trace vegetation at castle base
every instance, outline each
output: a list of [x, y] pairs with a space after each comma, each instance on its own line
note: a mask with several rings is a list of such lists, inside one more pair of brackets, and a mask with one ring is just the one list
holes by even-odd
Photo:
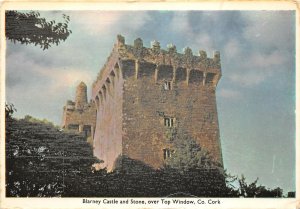
[[[122, 158], [124, 168], [117, 169], [111, 173], [107, 173], [103, 170], [98, 173], [96, 172], [88, 176], [82, 175], [78, 175], [77, 178], [69, 178], [66, 184], [65, 192], [64, 196], [73, 197], [89, 196], [106, 197], [157, 197], [180, 196], [184, 196], [219, 197], [226, 197], [235, 195], [237, 194], [231, 194], [231, 189], [227, 188], [224, 182], [222, 183], [224, 179], [218, 170], [200, 170], [202, 169], [188, 171], [179, 173], [175, 170], [169, 169], [154, 170], [148, 167], [141, 162], [136, 161], [123, 156]], [[81, 185], [76, 185], [76, 181], [83, 182]]]
[[33, 123], [39, 123], [52, 126], [54, 127], [54, 124], [46, 119], [41, 119], [35, 118], [29, 115], [26, 115], [23, 120]]
[[[177, 148], [178, 157], [186, 160], [198, 156], [198, 160], [190, 161], [190, 167], [178, 167], [176, 163], [167, 165], [163, 169], [155, 170], [141, 162], [129, 158], [125, 156], [120, 156], [117, 161], [113, 172], [107, 172], [105, 168], [95, 172], [91, 170], [91, 165], [100, 162], [93, 157], [92, 149], [84, 137], [59, 130], [51, 124], [28, 116], [19, 120], [14, 119], [10, 116], [6, 120], [6, 196], [11, 197], [106, 197], [174, 197], [178, 196], [203, 197], [282, 197], [282, 190], [278, 188], [272, 190], [257, 184], [257, 180], [249, 184], [244, 177], [231, 176], [202, 157], [207, 156], [206, 152], [200, 156], [201, 149], [192, 142], [181, 144], [182, 152]], [[184, 157], [184, 150], [191, 150], [193, 154]]]
[[64, 22], [55, 23], [55, 20], [47, 21], [45, 18], [41, 17], [39, 12], [32, 11], [28, 12], [22, 12], [10, 10], [5, 12], [5, 34], [7, 39], [14, 42], [18, 42], [22, 44], [32, 44], [40, 46], [43, 50], [47, 49], [54, 44], [58, 45], [61, 41], [65, 41], [72, 32], [68, 27], [68, 24], [70, 20], [69, 16], [63, 14], [63, 18]]
[[282, 189], [278, 187], [274, 189], [268, 189], [264, 186], [260, 185], [257, 185], [258, 181], [258, 178], [253, 182], [249, 184], [247, 183], [245, 178], [244, 175], [241, 175], [241, 178], [238, 179], [239, 185], [240, 196], [247, 197], [282, 197], [283, 195], [283, 191]]
[[[231, 175], [224, 171], [222, 165], [219, 163], [214, 161], [209, 152], [204, 149], [189, 135], [183, 131], [177, 128], [173, 128], [169, 130], [166, 135], [172, 143], [174, 150], [171, 155], [171, 157], [166, 160], [165, 170], [172, 170], [176, 173], [180, 173], [184, 174], [182, 178], [188, 186], [192, 182], [197, 186], [191, 190], [196, 196], [204, 194], [198, 190], [198, 186], [204, 186], [209, 190], [211, 189], [219, 195], [217, 196], [228, 197], [282, 197], [283, 191], [279, 187], [274, 189], [268, 189], [264, 186], [258, 184], [258, 178], [252, 183], [248, 184], [243, 174], [241, 177]], [[202, 174], [208, 171], [208, 175], [214, 179], [211, 182]], [[206, 186], [207, 181], [207, 179], [210, 182]], [[234, 183], [239, 185], [234, 187]], [[191, 176], [193, 180], [189, 179]]]
[[[68, 178], [77, 178], [76, 175], [79, 174], [85, 176], [89, 176], [91, 172], [90, 168], [93, 163], [98, 162], [94, 157], [90, 146], [86, 143], [86, 139], [78, 134], [66, 133], [58, 129], [51, 124], [38, 121], [32, 122], [28, 120], [33, 117], [25, 117], [27, 118], [18, 120], [11, 118], [6, 118], [6, 194], [9, 198], [18, 196], [23, 197], [48, 197], [63, 196], [65, 193], [65, 189]], [[81, 185], [81, 182], [77, 182], [73, 185]]]
[[[66, 187], [63, 196], [70, 197], [143, 197], [234, 197], [244, 197], [248, 198], [259, 197], [283, 197], [281, 188], [269, 189], [264, 186], [258, 185], [256, 181], [248, 183], [244, 177], [231, 176], [226, 173], [222, 173], [217, 169], [191, 169], [181, 172], [175, 169], [167, 169], [153, 170], [142, 163], [123, 156], [123, 162], [128, 161], [123, 166], [127, 168], [118, 169], [110, 173], [103, 170], [88, 175], [80, 173], [73, 177], [66, 180]], [[241, 185], [232, 186], [228, 185], [230, 180], [241, 181]], [[77, 183], [82, 181], [82, 185]]]
[[165, 166], [167, 168], [171, 168], [175, 169], [179, 171], [185, 171], [193, 169], [221, 169], [222, 171], [222, 166], [218, 163], [213, 160], [208, 151], [200, 147], [198, 143], [191, 137], [186, 133], [176, 130], [172, 132], [170, 140], [174, 146], [174, 149], [171, 154], [171, 157], [167, 158]]

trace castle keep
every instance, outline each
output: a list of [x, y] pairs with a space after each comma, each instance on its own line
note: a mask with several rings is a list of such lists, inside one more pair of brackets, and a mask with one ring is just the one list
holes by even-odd
[[[199, 56], [194, 56], [190, 48], [185, 48], [183, 54], [178, 53], [175, 45], [169, 45], [166, 51], [161, 49], [159, 42], [154, 41], [149, 49], [143, 46], [143, 41], [139, 38], [135, 40], [133, 45], [126, 45], [124, 37], [119, 35], [110, 55], [92, 87], [92, 97], [96, 111], [82, 111], [87, 113], [87, 117], [83, 116], [81, 121], [77, 118], [79, 113], [71, 113], [65, 126], [73, 124], [71, 116], [80, 124], [86, 124], [90, 118], [96, 117], [95, 121], [91, 120], [89, 124], [94, 128], [94, 138], [94, 155], [103, 161], [108, 170], [113, 169], [115, 160], [120, 156], [126, 156], [135, 160], [141, 161], [154, 168], [158, 168], [162, 166], [173, 150], [172, 143], [167, 135], [172, 129], [183, 130], [197, 141], [199, 145], [209, 151], [215, 160], [222, 164], [222, 158], [220, 142], [215, 90], [221, 76], [220, 55], [217, 51], [212, 58], [208, 58], [205, 51], [199, 51]], [[76, 97], [79, 106], [87, 102]]]

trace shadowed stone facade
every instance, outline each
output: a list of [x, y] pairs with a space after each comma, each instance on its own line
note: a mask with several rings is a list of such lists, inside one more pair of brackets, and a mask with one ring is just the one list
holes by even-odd
[[96, 123], [96, 109], [95, 105], [92, 101], [88, 103], [87, 100], [87, 88], [86, 83], [82, 82], [77, 86], [76, 91], [75, 102], [71, 101], [73, 100], [68, 100], [66, 104], [63, 108], [63, 122], [62, 127], [65, 129], [72, 130], [76, 132], [82, 133], [86, 136], [89, 137], [89, 136], [93, 137], [95, 125]]
[[[90, 125], [95, 124], [94, 143], [94, 155], [100, 159], [104, 160], [104, 164], [109, 170], [113, 169], [115, 160], [120, 156], [126, 156], [135, 160], [141, 161], [154, 168], [160, 168], [164, 163], [165, 158], [169, 156], [172, 149], [172, 143], [167, 135], [174, 129], [183, 130], [192, 137], [204, 148], [210, 152], [214, 159], [222, 164], [222, 156], [219, 135], [218, 117], [216, 103], [216, 86], [221, 76], [220, 53], [216, 52], [212, 58], [208, 58], [205, 51], [199, 51], [199, 56], [194, 56], [190, 48], [185, 48], [183, 54], [177, 53], [175, 45], [168, 45], [167, 50], [161, 49], [159, 42], [154, 41], [150, 49], [143, 46], [143, 41], [139, 38], [135, 40], [133, 46], [125, 44], [125, 38], [119, 35], [111, 53], [93, 85], [92, 90], [92, 99], [95, 103], [96, 112], [94, 116], [90, 110], [91, 115], [83, 117], [82, 121], [86, 122], [91, 117]], [[65, 123], [65, 128], [72, 121], [71, 116], [76, 119], [80, 113], [69, 113], [65, 106], [65, 115], [69, 116], [68, 123]], [[84, 100], [76, 99], [80, 108]]]

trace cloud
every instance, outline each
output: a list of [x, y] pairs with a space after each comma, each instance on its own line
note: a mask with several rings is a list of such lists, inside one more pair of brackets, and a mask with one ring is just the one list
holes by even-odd
[[86, 33], [87, 33], [91, 35], [104, 35], [110, 34], [111, 31], [115, 29], [114, 26], [115, 25], [121, 20], [122, 16], [122, 12], [116, 11], [88, 11], [84, 12], [80, 11], [81, 12], [73, 12], [69, 13], [71, 18], [71, 25], [75, 25], [76, 29], [78, 27]]
[[248, 87], [255, 86], [263, 82], [269, 75], [270, 74], [268, 74], [253, 72], [245, 71], [247, 72], [231, 74], [229, 77], [231, 81], [235, 83], [240, 85], [242, 87]]
[[171, 21], [170, 26], [174, 32], [182, 33], [186, 33], [184, 34], [188, 35], [192, 34], [192, 30], [191, 26], [189, 22], [188, 16], [188, 12], [177, 12], [176, 14], [175, 12]]
[[71, 18], [71, 27], [74, 26], [75, 30], [80, 28], [80, 30], [84, 30], [86, 35], [87, 34], [96, 38], [101, 38], [105, 40], [113, 34], [124, 33], [130, 32], [131, 33], [136, 31], [143, 27], [150, 19], [151, 21], [151, 17], [148, 12], [116, 11], [91, 11], [85, 12], [79, 11], [81, 12], [70, 12], [69, 14]]
[[236, 56], [235, 59], [239, 61], [232, 68], [232, 70], [228, 76], [230, 80], [234, 83], [239, 85], [242, 87], [251, 87], [259, 85], [264, 82], [268, 78], [279, 73], [285, 71], [289, 61], [285, 54], [281, 51], [276, 50], [268, 54], [257, 52], [253, 52], [247, 56]]
[[246, 12], [242, 13], [244, 20], [248, 23], [244, 30], [243, 34], [246, 39], [252, 43], [255, 44], [261, 48], [269, 49], [274, 48], [279, 49], [277, 50], [284, 49], [289, 49], [294, 48], [294, 40], [291, 38], [294, 37], [295, 30], [294, 21], [291, 17], [295, 16], [289, 11], [269, 11], [264, 13], [262, 16], [261, 13], [252, 13]]
[[257, 53], [253, 53], [251, 57], [249, 59], [249, 63], [251, 63], [253, 67], [263, 70], [274, 70], [283, 65], [286, 64], [287, 60], [287, 58], [283, 51], [276, 50], [274, 51], [273, 51], [269, 54]]
[[233, 99], [240, 98], [241, 94], [239, 91], [230, 89], [226, 89], [222, 88], [224, 89], [220, 89], [218, 93], [219, 96], [226, 99]]
[[90, 83], [94, 80], [93, 79], [90, 74], [85, 73], [82, 69], [66, 69], [57, 68], [53, 69], [49, 69], [40, 71], [38, 72], [44, 77], [49, 79], [49, 85], [47, 88], [49, 89], [47, 93], [50, 96], [55, 96], [63, 92], [60, 92], [64, 89], [68, 89], [73, 87], [73, 88], [82, 81], [86, 83]]
[[[61, 87], [67, 87], [71, 85], [74, 85], [75, 81], [83, 80], [87, 82], [92, 82], [91, 75], [85, 72], [85, 69], [79, 68], [72, 66], [68, 66], [60, 67], [48, 65], [48, 63], [36, 62], [33, 58], [32, 60], [30, 55], [26, 54], [26, 51], [19, 51], [7, 56], [7, 85], [10, 86], [20, 85], [35, 86], [40, 84], [45, 85], [49, 85], [48, 87], [56, 86]], [[19, 60], [16, 63], [15, 60]]]
[[35, 85], [44, 83], [45, 82], [40, 82], [40, 75], [35, 72], [40, 66], [31, 59], [28, 58], [27, 54], [24, 53], [19, 51], [15, 51], [17, 52], [11, 54], [7, 56], [6, 63], [6, 85], [10, 87], [16, 86], [21, 85], [19, 86], [28, 85]]
[[215, 49], [214, 46], [213, 42], [211, 38], [208, 34], [204, 33], [200, 34], [192, 34], [193, 39], [192, 40], [194, 39], [196, 44], [201, 47], [202, 50], [205, 50], [209, 53], [207, 54], [211, 54], [214, 50]]
[[125, 29], [130, 29], [131, 32], [136, 31], [140, 29], [145, 26], [145, 24], [151, 20], [152, 19], [148, 12], [135, 12], [137, 13], [129, 12], [125, 12], [122, 17], [123, 21], [120, 24], [120, 28]]
[[228, 76], [231, 81], [239, 86], [248, 88], [257, 86], [265, 82], [268, 78], [286, 70], [293, 70], [288, 68], [293, 67], [294, 47], [293, 37], [295, 37], [291, 13], [279, 11], [275, 12], [270, 11], [263, 14], [255, 12], [241, 12], [241, 20], [246, 23], [244, 26], [239, 39], [230, 39], [224, 46], [223, 50], [226, 66], [230, 67], [231, 69]]
[[232, 82], [243, 88], [255, 87], [263, 83], [268, 78], [274, 75], [280, 71], [285, 70], [286, 66], [290, 66], [292, 54], [294, 32], [291, 20], [292, 15], [288, 12], [273, 12], [271, 11], [262, 13], [258, 12], [240, 12], [182, 12], [174, 13], [170, 26], [172, 31], [181, 37], [185, 41], [192, 46], [196, 46], [207, 51], [208, 55], [216, 49], [221, 51], [222, 67], [227, 71], [225, 75]]
[[43, 62], [37, 62], [33, 59], [31, 59], [31, 55], [26, 53], [26, 51], [17, 51], [7, 56], [6, 63], [7, 63], [6, 70], [6, 100], [13, 103], [18, 109], [16, 116], [21, 117], [26, 114], [30, 114], [36, 117], [42, 118], [46, 117], [56, 123], [59, 123], [61, 109], [67, 99], [73, 99], [75, 87], [81, 80], [89, 84], [91, 83], [93, 79], [91, 75], [81, 68], [77, 68], [74, 66], [70, 67], [57, 67], [42, 63]]
[[[188, 12], [178, 12], [174, 14], [170, 24], [170, 27], [173, 32], [185, 37], [186, 46], [187, 45], [196, 46], [200, 46], [202, 50], [213, 51], [214, 47], [214, 45], [211, 36], [205, 31], [195, 31], [193, 27], [193, 25], [190, 21], [189, 14]], [[197, 51], [200, 49], [196, 49]], [[201, 22], [198, 23], [201, 24]]]
[[226, 55], [226, 58], [232, 60], [236, 60], [236, 57], [239, 57], [239, 55], [241, 51], [241, 43], [235, 39], [230, 39], [225, 45], [223, 50], [224, 54], [225, 57]]

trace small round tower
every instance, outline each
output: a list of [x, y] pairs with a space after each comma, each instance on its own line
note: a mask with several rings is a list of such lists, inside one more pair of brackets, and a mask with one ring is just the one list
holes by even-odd
[[75, 105], [76, 110], [77, 109], [83, 109], [83, 108], [87, 103], [87, 87], [85, 83], [83, 82], [79, 82], [81, 83], [77, 86], [76, 90]]

